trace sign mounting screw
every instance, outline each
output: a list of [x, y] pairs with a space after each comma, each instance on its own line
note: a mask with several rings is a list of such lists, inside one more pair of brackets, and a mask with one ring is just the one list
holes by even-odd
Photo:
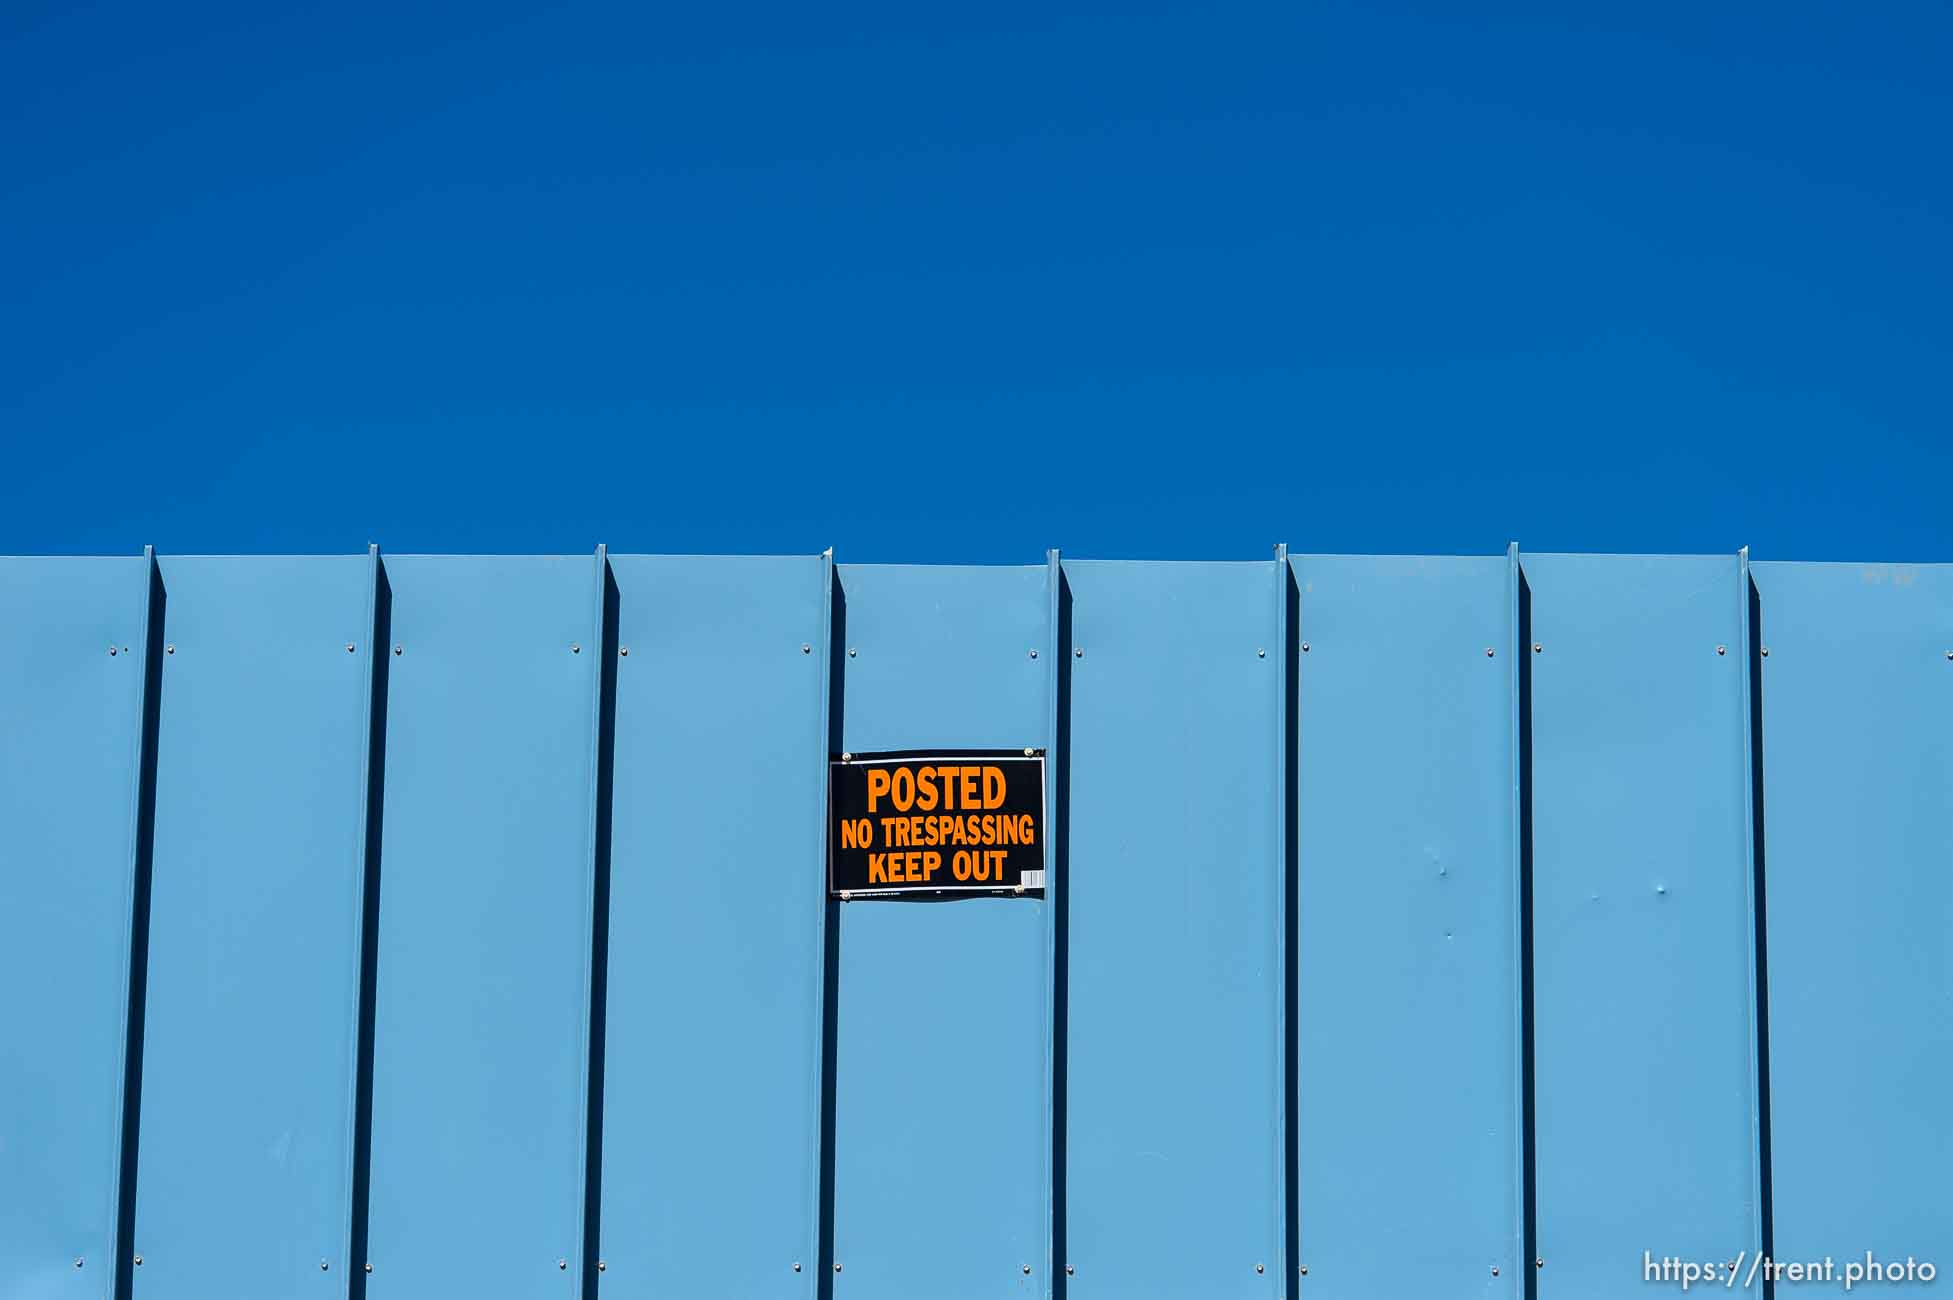
[[1084, 653], [1082, 647], [1078, 647], [1074, 649], [1074, 658], [1082, 658]]
[[1038, 651], [1034, 648], [1029, 651], [1029, 658], [1034, 660], [1038, 658]]
[[1540, 654], [1543, 650], [1543, 645], [1539, 642], [1534, 642], [1532, 645], [1532, 649], [1535, 654]]
[[811, 654], [811, 647], [810, 643], [802, 643], [801, 647], [801, 652], [804, 654]]
[[1256, 1274], [1261, 1274], [1265, 1273], [1265, 1264], [1257, 1263], [1255, 1267]]
[[345, 648], [348, 653], [356, 653], [356, 643], [352, 642], [347, 642]]
[[1485, 654], [1487, 658], [1495, 657], [1495, 648], [1487, 646], [1485, 650]]
[[567, 1266], [566, 1258], [559, 1258], [558, 1265], [559, 1271], [566, 1270]]
[[1266, 655], [1266, 651], [1264, 647], [1258, 647], [1257, 652], [1257, 658], [1265, 658]]
[[597, 1270], [604, 1273], [607, 1269], [607, 1262], [603, 1260], [599, 1260], [597, 1263]]
[[173, 643], [166, 645], [166, 654], [171, 655], [175, 654], [176, 648]]
[[628, 657], [630, 650], [628, 646], [620, 646], [619, 651], [620, 657]]
[[1718, 656], [1726, 655], [1727, 649], [1726, 645], [1718, 645], [1716, 648], [1716, 652]]
[[1300, 650], [1305, 653], [1310, 651], [1311, 647], [1309, 642], [1303, 641], [1300, 646]]
[[572, 642], [570, 648], [573, 654], [580, 654], [580, 643]]
[[794, 1272], [799, 1273], [803, 1269], [801, 1263], [796, 1261], [791, 1265]]
[[397, 642], [393, 648], [393, 654], [397, 657], [403, 655], [403, 646]]
[[1027, 1276], [1031, 1274], [1032, 1270], [1031, 1266], [1028, 1263], [1022, 1266], [1022, 1273]]
[[858, 652], [855, 647], [850, 647], [848, 651], [849, 657], [852, 658], [857, 657]]

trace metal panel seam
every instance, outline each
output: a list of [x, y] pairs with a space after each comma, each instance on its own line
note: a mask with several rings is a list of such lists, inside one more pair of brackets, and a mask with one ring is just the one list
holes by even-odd
[[341, 1292], [350, 1296], [357, 1262], [352, 1259], [355, 1207], [358, 1096], [362, 1071], [360, 1022], [363, 990], [366, 890], [373, 744], [384, 740], [371, 726], [375, 679], [383, 650], [378, 644], [376, 633], [381, 560], [378, 544], [369, 544], [369, 582], [364, 621], [368, 642], [368, 663], [361, 716], [368, 738], [362, 749], [358, 799], [357, 868], [354, 873], [352, 918], [353, 930], [349, 1031], [350, 1039], [346, 1085], [345, 1132], [345, 1211], [343, 1219]]
[[1063, 570], [1060, 550], [1053, 548], [1047, 551], [1047, 722], [1044, 771], [1045, 950], [1044, 979], [1044, 1107], [1045, 1129], [1041, 1146], [1042, 1155], [1044, 1214], [1044, 1261], [1042, 1287], [1047, 1300], [1054, 1294], [1057, 1267], [1055, 1233], [1055, 1160], [1056, 1012], [1056, 893], [1060, 885], [1057, 877], [1055, 811], [1057, 804], [1054, 788], [1058, 750], [1061, 658], [1060, 629]]
[[1291, 902], [1288, 891], [1287, 818], [1291, 797], [1291, 756], [1289, 752], [1287, 718], [1289, 708], [1287, 663], [1290, 634], [1288, 608], [1289, 555], [1285, 542], [1274, 545], [1275, 634], [1274, 643], [1281, 660], [1276, 664], [1276, 706], [1273, 711], [1275, 762], [1274, 834], [1276, 906], [1273, 910], [1275, 941], [1271, 978], [1276, 980], [1274, 1053], [1274, 1123], [1278, 1170], [1275, 1193], [1271, 1198], [1273, 1217], [1271, 1244], [1280, 1261], [1281, 1278], [1277, 1286], [1278, 1297], [1285, 1297], [1289, 1288], [1291, 1262], [1287, 1259], [1288, 1221], [1293, 1211], [1288, 1202], [1289, 1090], [1287, 1041], [1290, 1031], [1287, 1012], [1291, 990], [1287, 972], [1287, 915]]
[[[119, 1067], [115, 1076], [113, 1117], [118, 1128], [109, 1180], [110, 1199], [105, 1218], [111, 1236], [104, 1251], [109, 1263], [107, 1295], [120, 1295], [123, 1278], [122, 1241], [133, 1233], [133, 1222], [123, 1223], [124, 1192], [122, 1175], [130, 1167], [127, 1083], [131, 1063], [128, 1058], [134, 995], [136, 903], [140, 868], [144, 751], [149, 742], [146, 720], [152, 703], [149, 697], [150, 632], [154, 594], [161, 580], [153, 545], [145, 545], [143, 552], [144, 587], [141, 605], [138, 701], [128, 840], [128, 869], [124, 903], [127, 933], [122, 962]], [[129, 1200], [129, 1219], [133, 1219], [133, 1202]]]
[[[812, 1026], [811, 1077], [805, 1090], [809, 1105], [808, 1130], [814, 1144], [808, 1205], [813, 1221], [803, 1226], [809, 1236], [803, 1247], [813, 1256], [816, 1274], [811, 1283], [817, 1296], [830, 1284], [823, 1240], [825, 1169], [830, 1159], [833, 1134], [824, 1126], [828, 997], [827, 914], [833, 905], [828, 896], [826, 852], [822, 849], [822, 884], [811, 921], [815, 934], [814, 949], [816, 978], [810, 982], [813, 1003]], [[830, 753], [832, 738], [834, 555], [831, 545], [821, 553], [820, 662], [815, 682], [818, 695], [819, 785], [822, 793], [817, 803], [816, 842], [825, 846], [830, 808]]]
[[1507, 904], [1514, 930], [1512, 1004], [1514, 1077], [1510, 1096], [1517, 1222], [1510, 1225], [1521, 1296], [1536, 1294], [1538, 1268], [1527, 1240], [1526, 1204], [1528, 1199], [1526, 1149], [1529, 1137], [1525, 1112], [1526, 1062], [1525, 962], [1527, 953], [1524, 856], [1523, 684], [1525, 655], [1530, 651], [1522, 638], [1522, 575], [1519, 542], [1508, 543], [1507, 585], [1509, 758], [1511, 794], [1509, 810], [1509, 879], [1511, 891]]
[[[1758, 1001], [1755, 816], [1753, 774], [1755, 770], [1753, 697], [1749, 675], [1755, 670], [1749, 613], [1749, 548], [1745, 546], [1738, 551], [1738, 641], [1744, 678], [1740, 692], [1742, 719], [1742, 784], [1744, 817], [1744, 881], [1747, 927], [1747, 952], [1748, 996], [1746, 1004], [1750, 1074], [1750, 1107], [1751, 1139], [1748, 1155], [1750, 1165], [1752, 1250], [1760, 1253], [1764, 1243], [1762, 1168], [1761, 1067], [1759, 1056], [1759, 1005]], [[1774, 1295], [1774, 1287], [1766, 1276], [1762, 1294]]]
[[580, 1300], [597, 1244], [588, 1240], [590, 1100], [595, 885], [602, 734], [603, 693], [608, 649], [605, 638], [606, 582], [609, 570], [606, 545], [598, 544], [594, 555], [595, 619], [591, 641], [596, 657], [591, 695], [586, 844], [583, 866], [583, 977], [580, 1003], [581, 1051], [578, 1097], [577, 1177], [573, 1187], [576, 1200], [573, 1236], [579, 1255], [571, 1295]]

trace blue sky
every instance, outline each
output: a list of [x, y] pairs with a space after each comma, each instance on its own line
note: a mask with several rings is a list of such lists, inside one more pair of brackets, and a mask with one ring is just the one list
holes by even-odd
[[1953, 560], [1953, 166], [1953, 10], [1944, 5], [890, 5], [133, 5], [13, 0], [0, 11], [0, 552], [413, 551], [812, 551], [834, 544], [839, 560], [1035, 561], [1049, 545], [1079, 556], [1261, 558], [1278, 539], [1301, 551], [1734, 550], [1765, 558]]

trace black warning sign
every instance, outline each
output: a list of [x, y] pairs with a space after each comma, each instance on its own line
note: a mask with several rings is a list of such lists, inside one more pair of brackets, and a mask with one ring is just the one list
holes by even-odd
[[904, 893], [976, 893], [1041, 894], [1044, 887], [1046, 818], [1043, 752], [1031, 751], [935, 751], [894, 754], [847, 754], [830, 764], [829, 887], [839, 897]]

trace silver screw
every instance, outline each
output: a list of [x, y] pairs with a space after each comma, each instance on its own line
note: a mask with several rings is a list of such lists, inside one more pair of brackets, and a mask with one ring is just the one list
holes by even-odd
[[141, 1255], [135, 1255], [133, 1263], [138, 1266], [142, 1265], [143, 1259]]
[[1542, 643], [1538, 642], [1534, 642], [1532, 645], [1532, 649], [1535, 654], [1541, 653], [1543, 649]]
[[1022, 1266], [1022, 1273], [1027, 1276], [1031, 1274], [1032, 1270], [1031, 1266], [1028, 1263]]
[[842, 1264], [838, 1262], [833, 1265], [834, 1272], [838, 1274], [842, 1271]]
[[559, 1258], [558, 1265], [559, 1271], [567, 1269], [567, 1261], [563, 1258]]
[[1487, 646], [1485, 652], [1486, 658], [1495, 657], [1495, 648]]
[[393, 654], [397, 657], [402, 655], [403, 651], [403, 645], [396, 643], [393, 648]]
[[348, 642], [345, 647], [348, 653], [356, 653], [356, 643]]
[[1300, 648], [1302, 652], [1306, 653], [1310, 651], [1310, 643], [1305, 641], [1301, 643]]
[[811, 647], [810, 643], [803, 643], [801, 647], [802, 654], [811, 654]]
[[1491, 1275], [1495, 1277], [1499, 1275], [1499, 1270], [1498, 1266], [1494, 1265], [1491, 1268]]
[[1543, 1257], [1536, 1257], [1535, 1264], [1536, 1268], [1544, 1268], [1544, 1262]]
[[320, 1263], [321, 1272], [330, 1270], [328, 1261], [322, 1259]]
[[792, 1268], [794, 1272], [798, 1273], [802, 1271], [802, 1267], [801, 1263], [797, 1261], [793, 1263]]
[[368, 1261], [364, 1266], [364, 1271], [370, 1275], [373, 1271], [373, 1265]]
[[620, 646], [619, 651], [620, 657], [628, 657], [630, 650], [628, 646]]
[[1256, 1274], [1261, 1274], [1265, 1273], [1265, 1264], [1257, 1263], [1255, 1267]]
[[1716, 653], [1721, 656], [1726, 654], [1727, 647], [1724, 645], [1718, 645], [1716, 648]]
[[172, 655], [176, 652], [176, 648], [173, 643], [166, 645], [166, 654]]
[[570, 647], [573, 654], [580, 654], [580, 643], [573, 642]]
[[1037, 659], [1038, 655], [1038, 651], [1034, 648], [1029, 651], [1029, 658], [1033, 660]]
[[112, 657], [116, 656], [118, 652], [115, 646], [112, 645], [108, 647], [108, 654]]
[[1035, 749], [1032, 747], [1025, 747], [1023, 752], [1025, 757], [1035, 757]]
[[1308, 1275], [1309, 1269], [1307, 1265], [1303, 1265], [1298, 1268], [1299, 1275], [1304, 1276]]
[[599, 1272], [603, 1272], [607, 1270], [607, 1261], [599, 1260], [597, 1264], [597, 1269]]
[[1069, 1276], [1075, 1275], [1075, 1266], [1068, 1264], [1066, 1267], [1066, 1274]]
[[84, 1261], [82, 1257], [77, 1257], [74, 1262], [74, 1266], [77, 1270], [84, 1266]]
[[858, 652], [856, 648], [850, 646], [848, 653], [850, 658], [857, 657]]
[[1081, 646], [1074, 649], [1074, 658], [1082, 658], [1083, 654], [1083, 650]]
[[1257, 652], [1258, 658], [1265, 658], [1266, 652], [1264, 647], [1258, 647]]

